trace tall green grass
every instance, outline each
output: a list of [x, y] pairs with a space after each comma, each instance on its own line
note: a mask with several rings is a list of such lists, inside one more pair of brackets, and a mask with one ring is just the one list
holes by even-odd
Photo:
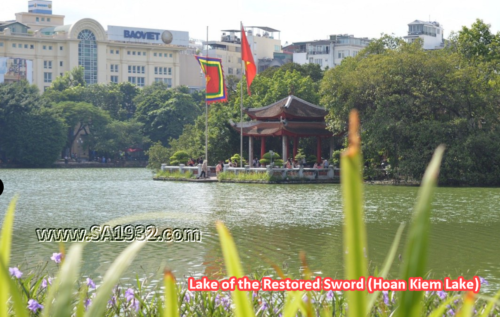
[[[465, 317], [475, 315], [485, 317], [498, 312], [495, 308], [500, 297], [500, 292], [492, 298], [483, 296], [476, 297], [473, 293], [450, 292], [446, 300], [440, 301], [436, 295], [410, 291], [395, 293], [389, 293], [387, 300], [381, 300], [379, 291], [370, 295], [365, 291], [349, 291], [345, 297], [335, 292], [279, 292], [268, 294], [261, 292], [257, 295], [238, 290], [231, 292], [232, 302], [223, 292], [190, 292], [178, 287], [172, 272], [167, 269], [164, 274], [163, 298], [158, 294], [142, 296], [140, 283], [135, 291], [127, 291], [126, 295], [115, 287], [119, 282], [121, 276], [146, 242], [133, 242], [119, 255], [105, 274], [102, 282], [96, 291], [89, 295], [89, 289], [79, 281], [82, 253], [86, 243], [76, 243], [71, 246], [60, 266], [52, 286], [42, 291], [40, 287], [41, 279], [35, 280], [32, 276], [25, 280], [15, 279], [9, 276], [10, 255], [16, 198], [14, 198], [8, 208], [2, 227], [0, 239], [0, 316], [78, 316], [154, 316], [171, 317], [186, 316], [281, 316], [285, 317], [302, 316], [396, 316], [413, 317], [425, 315], [436, 317], [451, 314], [449, 310], [457, 309], [457, 316]], [[368, 275], [367, 241], [363, 205], [363, 187], [361, 169], [362, 160], [359, 133], [359, 120], [357, 112], [353, 111], [350, 116], [349, 135], [349, 146], [341, 159], [342, 168], [341, 175], [344, 210], [344, 251], [345, 279], [359, 279]], [[441, 145], [436, 150], [423, 179], [407, 237], [400, 278], [406, 280], [410, 277], [425, 277], [432, 202], [444, 149]], [[220, 221], [216, 225], [228, 276], [243, 277], [244, 273], [235, 243], [229, 231]], [[391, 267], [404, 229], [403, 224], [396, 233], [393, 243], [382, 268], [377, 276], [386, 278]], [[28, 300], [35, 298], [44, 300], [41, 312], [33, 313], [28, 311]], [[312, 274], [307, 263], [305, 253], [301, 252], [302, 279], [312, 279]], [[279, 267], [273, 264], [276, 274], [281, 278], [287, 277]]]

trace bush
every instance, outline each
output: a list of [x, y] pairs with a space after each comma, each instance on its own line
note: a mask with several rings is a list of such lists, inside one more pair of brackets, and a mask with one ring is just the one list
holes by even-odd
[[[235, 154], [230, 158], [232, 162], [236, 162], [236, 166], [239, 167], [240, 163], [240, 156], [239, 154]], [[246, 160], [243, 157], [242, 164], [243, 162], [243, 166], [248, 164]], [[229, 163], [228, 161], [227, 163]]]
[[306, 160], [307, 164], [312, 165], [317, 162], [317, 157], [314, 155], [311, 155], [307, 156]]
[[[271, 162], [271, 156], [270, 152], [266, 152], [263, 157], [259, 162], [264, 165], [269, 165]], [[278, 166], [282, 166], [283, 164], [283, 160], [280, 160], [281, 158], [279, 154], [273, 151], [272, 160], [275, 164], [276, 165], [281, 164]]]
[[189, 160], [189, 156], [187, 152], [183, 151], [176, 151], [170, 158], [170, 165], [175, 166], [175, 165], [186, 164]]
[[166, 163], [168, 158], [168, 149], [162, 146], [161, 142], [159, 141], [156, 143], [151, 147], [149, 149], [146, 153], [149, 156], [147, 168], [151, 169], [156, 171], [161, 169], [161, 164]]

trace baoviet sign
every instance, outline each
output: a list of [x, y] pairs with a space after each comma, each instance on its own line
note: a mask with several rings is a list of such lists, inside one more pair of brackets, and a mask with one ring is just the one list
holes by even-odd
[[132, 27], [112, 26], [108, 26], [107, 34], [109, 40], [114, 41], [139, 43], [154, 44], [169, 44], [181, 46], [189, 46], [189, 32], [185, 31], [162, 30], [158, 29], [151, 29]]

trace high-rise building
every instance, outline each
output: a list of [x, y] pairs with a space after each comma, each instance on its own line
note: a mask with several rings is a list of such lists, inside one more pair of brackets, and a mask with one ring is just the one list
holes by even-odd
[[64, 24], [65, 15], [52, 15], [52, 1], [29, 1], [28, 12], [16, 13], [16, 21], [0, 22], [0, 82], [16, 79], [26, 79], [43, 90], [50, 86], [55, 78], [78, 66], [83, 66], [85, 79], [88, 84], [129, 82], [140, 87], [160, 81], [172, 87], [180, 85], [180, 67], [179, 54], [189, 47], [189, 32], [142, 28], [132, 26], [108, 26], [106, 30], [98, 21], [88, 18], [81, 19], [72, 24]]

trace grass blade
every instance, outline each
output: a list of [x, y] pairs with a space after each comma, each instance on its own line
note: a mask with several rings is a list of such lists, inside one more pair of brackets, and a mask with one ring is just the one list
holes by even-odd
[[[349, 119], [349, 147], [343, 154], [341, 158], [341, 176], [342, 192], [344, 208], [344, 255], [345, 279], [352, 280], [367, 276], [367, 262], [366, 255], [367, 247], [363, 208], [361, 163], [362, 161], [359, 132], [359, 119], [357, 110], [352, 110]], [[348, 303], [350, 316], [362, 316], [366, 315], [367, 311], [366, 291], [355, 291], [351, 292], [346, 292]]]
[[300, 310], [303, 315], [305, 316], [307, 315], [307, 311], [304, 304], [302, 299], [306, 292], [302, 291], [288, 291], [287, 293], [287, 297], [284, 304], [283, 311], [283, 317], [295, 317], [298, 310]]
[[[0, 286], [2, 293], [6, 295], [8, 299], [9, 289], [12, 298], [13, 304], [13, 308], [16, 316], [21, 317], [29, 317], [28, 312], [26, 308], [27, 304], [22, 300], [22, 296], [20, 292], [17, 287], [16, 283], [9, 275], [8, 268], [4, 264], [2, 259], [0, 256]], [[0, 311], [0, 315], [5, 311], [5, 315], [1, 315], [0, 316], [8, 316], [8, 305], [0, 305], [4, 311]], [[7, 299], [6, 301], [2, 303], [7, 303]]]
[[[70, 316], [72, 309], [73, 291], [79, 276], [81, 261], [81, 257], [84, 245], [80, 243], [77, 243], [72, 245], [67, 255], [66, 259], [62, 262], [53, 285], [50, 289], [48, 294], [44, 302], [44, 308], [42, 316]], [[54, 304], [54, 308], [52, 312], [52, 304]], [[57, 294], [57, 299], [54, 303], [54, 301]]]
[[444, 315], [445, 311], [452, 302], [457, 299], [461, 297], [458, 296], [450, 296], [447, 300], [443, 301], [440, 305], [429, 314], [429, 317], [441, 317]]
[[[243, 277], [243, 272], [237, 250], [233, 239], [230, 233], [222, 222], [217, 222], [216, 226], [219, 236], [224, 259], [225, 264], [228, 276], [239, 278]], [[235, 307], [234, 312], [236, 317], [256, 316], [255, 314], [249, 298], [246, 291], [240, 291], [236, 289], [231, 294]]]
[[[0, 259], [7, 270], [9, 266], [12, 235], [14, 217], [14, 213], [17, 200], [17, 195], [11, 201], [7, 210], [2, 227], [0, 239]], [[5, 280], [0, 281], [0, 303], [7, 303], [9, 295], [8, 296], [9, 283]], [[8, 310], [7, 305], [0, 305], [0, 316], [7, 316]]]
[[[393, 262], [396, 255], [397, 251], [405, 225], [403, 223], [399, 227], [392, 244], [389, 252], [385, 260], [381, 271], [378, 277], [387, 278], [388, 274]], [[367, 309], [368, 313], [372, 308], [376, 301], [381, 291], [376, 291], [369, 296], [369, 300]]]
[[459, 317], [469, 317], [473, 315], [475, 298], [475, 294], [472, 292], [467, 292], [464, 296], [463, 304], [458, 314], [456, 315]]
[[489, 299], [489, 302], [482, 314], [481, 313], [480, 317], [488, 317], [489, 315], [489, 314], [496, 304], [500, 297], [500, 291], [498, 291], [492, 299]]
[[[414, 210], [413, 219], [410, 228], [401, 270], [400, 279], [407, 280], [411, 277], [423, 277], [425, 274], [427, 259], [428, 239], [430, 231], [430, 225], [431, 205], [435, 188], [437, 184], [439, 169], [444, 151], [444, 146], [440, 145], [436, 150], [430, 163], [424, 175], [420, 189], [418, 194], [417, 203]], [[405, 291], [400, 293], [399, 307], [397, 311], [397, 316], [404, 317], [414, 317], [421, 316], [421, 300], [424, 293], [420, 291]]]
[[12, 234], [14, 218], [14, 214], [17, 201], [17, 196], [11, 200], [9, 205], [3, 222], [1, 235], [0, 240], [0, 256], [4, 264], [8, 269], [10, 261], [10, 252], [11, 248]]
[[79, 299], [78, 303], [76, 307], [76, 313], [75, 317], [83, 317], [85, 313], [85, 303], [87, 295], [88, 288], [86, 285], [81, 287], [79, 295]]
[[123, 273], [129, 266], [141, 248], [145, 245], [145, 241], [136, 241], [130, 245], [117, 257], [104, 276], [103, 281], [101, 285], [96, 292], [96, 296], [86, 312], [85, 316], [91, 317], [94, 316], [102, 316], [105, 310], [109, 299], [111, 298], [113, 287], [118, 283], [119, 279]]
[[166, 270], [164, 274], [165, 298], [165, 305], [163, 317], [179, 317], [179, 312], [177, 298], [177, 294], [175, 278], [170, 270]]

